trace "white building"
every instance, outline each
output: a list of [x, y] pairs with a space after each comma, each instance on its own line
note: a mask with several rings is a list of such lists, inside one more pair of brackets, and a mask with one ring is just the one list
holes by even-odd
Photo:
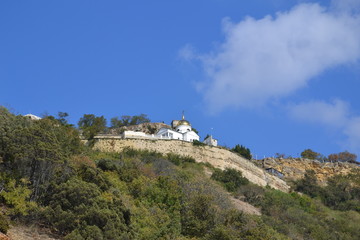
[[26, 117], [32, 120], [41, 120], [41, 117], [39, 117], [35, 115], [31, 114], [27, 114], [23, 116]]
[[125, 139], [126, 138], [152, 138], [155, 136], [153, 135], [149, 135], [143, 132], [137, 131], [124, 131], [121, 135], [121, 137]]
[[203, 142], [204, 143], [211, 146], [217, 146], [217, 140], [212, 137], [212, 135], [208, 135]]
[[172, 139], [181, 140], [185, 141], [192, 142], [195, 140], [199, 141], [199, 135], [195, 132], [192, 129], [190, 122], [186, 120], [185, 119], [185, 118], [183, 114], [182, 119], [183, 120], [173, 120], [171, 125], [173, 129], [167, 128], [162, 128], [157, 132], [156, 137], [166, 139]]
[[[119, 137], [123, 139], [135, 138], [136, 139], [164, 139], [173, 140], [171, 139], [192, 142], [195, 140], [199, 141], [200, 137], [192, 128], [190, 122], [185, 119], [184, 114], [181, 120], [173, 120], [171, 123], [171, 127], [166, 127], [160, 128], [158, 132], [155, 134], [150, 135], [140, 131], [124, 131]], [[218, 144], [217, 140], [212, 137], [212, 135], [208, 135], [202, 143], [212, 146], [217, 146]], [[100, 134], [97, 138], [101, 138]]]

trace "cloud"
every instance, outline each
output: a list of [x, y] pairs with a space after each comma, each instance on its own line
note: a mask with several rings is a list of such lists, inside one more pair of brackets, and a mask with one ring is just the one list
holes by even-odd
[[360, 152], [360, 117], [355, 117], [350, 119], [349, 118], [349, 123], [347, 124], [343, 130], [343, 133], [347, 136], [347, 140], [346, 141], [343, 145], [343, 147], [350, 149], [350, 150], [356, 152], [359, 156]]
[[288, 107], [288, 111], [291, 117], [295, 119], [300, 121], [312, 123], [330, 127], [339, 131], [346, 136], [345, 142], [341, 143], [342, 147], [345, 149], [356, 152], [358, 155], [360, 152], [360, 117], [351, 114], [350, 107], [348, 103], [338, 99], [337, 99], [332, 102], [328, 103], [323, 101], [311, 101], [303, 103], [297, 104], [293, 104]]
[[314, 123], [318, 123], [325, 124], [329, 126], [338, 127], [343, 127], [348, 123], [349, 119], [349, 104], [341, 100], [337, 99], [331, 103], [327, 103], [323, 101], [311, 101], [306, 103], [296, 104], [290, 105], [288, 109], [290, 116], [298, 120]]
[[[212, 112], [219, 112], [228, 107], [239, 108], [243, 107], [250, 108], [264, 105], [269, 101], [285, 97], [305, 86], [311, 79], [332, 67], [357, 61], [360, 56], [360, 20], [359, 16], [344, 10], [349, 5], [341, 4], [341, 1], [334, 1], [332, 8], [325, 8], [317, 4], [299, 4], [290, 11], [277, 13], [275, 17], [269, 16], [259, 19], [248, 17], [241, 22], [235, 23], [228, 19], [223, 19], [223, 29], [225, 36], [225, 40], [218, 48], [207, 54], [200, 55], [195, 53], [188, 47], [182, 51], [186, 59], [197, 59], [201, 61], [207, 80], [200, 83], [204, 99]], [[345, 0], [350, 4], [352, 0]]]
[[360, 9], [360, 1], [358, 0], [332, 0], [331, 3], [332, 3], [331, 5], [334, 10], [341, 13], [352, 14], [358, 14]]

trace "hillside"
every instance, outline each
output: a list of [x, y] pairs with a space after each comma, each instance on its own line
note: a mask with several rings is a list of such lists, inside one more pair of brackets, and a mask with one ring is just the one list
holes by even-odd
[[[77, 129], [70, 125], [50, 117], [35, 121], [11, 113], [4, 108], [0, 109], [0, 231], [16, 240], [23, 238], [78, 240], [112, 240], [139, 239], [143, 240], [174, 239], [210, 240], [215, 239], [233, 240], [276, 239], [360, 239], [360, 171], [355, 169], [345, 176], [338, 175], [327, 179], [331, 184], [323, 186], [317, 184], [315, 175], [306, 172], [304, 178], [294, 183], [294, 188], [289, 192], [277, 190], [261, 183], [277, 178], [266, 173], [249, 161], [237, 157], [225, 149], [202, 146], [194, 146], [189, 143], [174, 141], [120, 141], [112, 139], [95, 140], [95, 149], [82, 144]], [[169, 150], [161, 152], [152, 150], [150, 146]], [[105, 148], [100, 150], [99, 143]]]
[[195, 159], [197, 162], [208, 163], [215, 167], [220, 169], [233, 168], [242, 172], [242, 174], [252, 182], [261, 186], [266, 186], [268, 185], [276, 189], [287, 192], [289, 190], [289, 186], [282, 180], [268, 173], [255, 165], [250, 161], [233, 152], [223, 148], [210, 146], [196, 146], [192, 143], [183, 141], [173, 140], [157, 140], [135, 139], [118, 139], [107, 136], [100, 136], [95, 140], [94, 149], [106, 152], [120, 152], [129, 148], [143, 150], [154, 151], [163, 154], [177, 154], [184, 157], [189, 156]]

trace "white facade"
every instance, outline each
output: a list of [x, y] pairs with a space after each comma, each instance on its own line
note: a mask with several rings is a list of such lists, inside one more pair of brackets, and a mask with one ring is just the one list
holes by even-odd
[[143, 132], [135, 131], [125, 131], [121, 134], [122, 138], [150, 138], [155, 136], [153, 135], [149, 135]]
[[195, 140], [199, 141], [199, 137], [192, 129], [191, 125], [183, 116], [182, 120], [173, 120], [172, 123], [172, 128], [174, 129], [165, 128], [161, 128], [156, 135], [159, 138], [172, 139], [181, 140], [185, 141], [192, 142]]
[[156, 135], [156, 137], [161, 138], [168, 139], [172, 139], [183, 140], [183, 135], [180, 133], [171, 129], [167, 128], [161, 128]]
[[27, 114], [23, 116], [26, 117], [32, 120], [41, 120], [42, 118], [32, 114]]
[[203, 142], [204, 143], [211, 146], [217, 146], [217, 141], [218, 140], [214, 139], [211, 135], [207, 137]]
[[[150, 135], [143, 132], [137, 131], [124, 131], [119, 137], [124, 139], [129, 138], [155, 139], [179, 140], [183, 141], [192, 142], [196, 140], [199, 141], [200, 137], [194, 130], [193, 132], [191, 125], [189, 121], [185, 120], [184, 115], [182, 120], [172, 120], [171, 127], [167, 128], [162, 128], [155, 134]], [[211, 137], [213, 136], [209, 136], [202, 142], [211, 146], [217, 146], [217, 140]], [[100, 138], [102, 136], [97, 136]]]
[[[195, 140], [198, 140], [199, 142], [199, 137], [194, 131], [190, 130], [185, 131], [181, 131], [179, 130], [181, 129], [176, 129], [176, 130], [165, 128], [161, 128], [156, 135], [157, 138], [167, 139], [171, 139], [187, 141], [192, 142]], [[176, 131], [178, 130], [180, 131]]]

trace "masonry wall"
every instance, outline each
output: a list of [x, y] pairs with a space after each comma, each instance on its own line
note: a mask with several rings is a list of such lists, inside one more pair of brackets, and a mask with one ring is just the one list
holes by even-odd
[[165, 154], [172, 153], [184, 156], [189, 156], [193, 158], [198, 162], [209, 163], [215, 167], [222, 169], [229, 168], [233, 168], [241, 171], [244, 177], [248, 178], [252, 182], [258, 185], [263, 186], [268, 185], [276, 189], [287, 192], [289, 190], [289, 186], [282, 180], [274, 176], [269, 174], [262, 169], [256, 166], [251, 162], [230, 151], [218, 147], [206, 146], [193, 146], [193, 143], [175, 140], [159, 140], [137, 139], [124, 139], [106, 138], [102, 137], [101, 139], [97, 139], [94, 146], [95, 149], [107, 152], [120, 152], [125, 148], [129, 148], [144, 150], [156, 151]]

